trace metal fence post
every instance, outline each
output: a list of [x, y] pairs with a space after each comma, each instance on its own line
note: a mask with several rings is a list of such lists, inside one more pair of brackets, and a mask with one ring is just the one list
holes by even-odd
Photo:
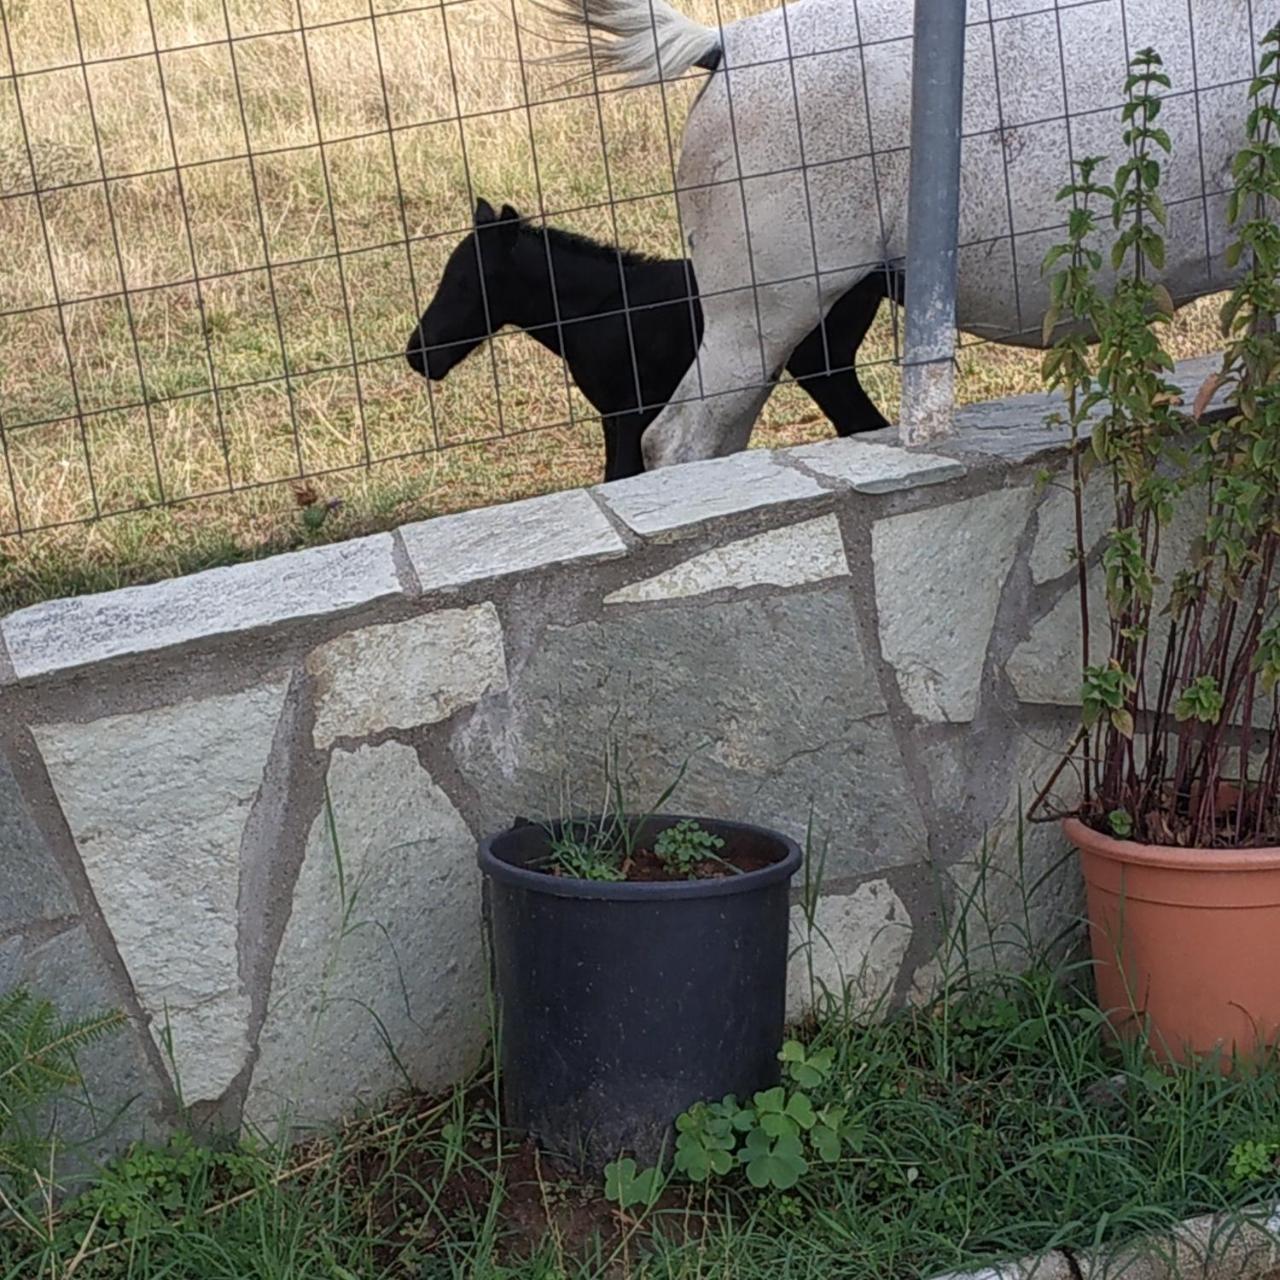
[[956, 281], [965, 36], [967, 0], [915, 0], [905, 334], [901, 421], [901, 436], [907, 446], [923, 445], [951, 434], [953, 415]]

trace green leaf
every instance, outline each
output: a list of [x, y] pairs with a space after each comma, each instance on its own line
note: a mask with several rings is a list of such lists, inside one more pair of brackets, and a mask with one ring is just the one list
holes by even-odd
[[829, 1047], [804, 1056], [803, 1048], [801, 1057], [788, 1060], [786, 1070], [793, 1080], [803, 1088], [810, 1089], [819, 1086], [830, 1072], [834, 1063], [835, 1055], [833, 1048]]
[[816, 1121], [815, 1112], [809, 1099], [804, 1093], [797, 1093], [790, 1098], [786, 1110], [786, 1115], [804, 1130], [812, 1128]]
[[796, 1185], [808, 1168], [799, 1139], [794, 1137], [783, 1137], [766, 1147], [758, 1148], [746, 1162], [747, 1178], [757, 1188], [772, 1187], [778, 1190], [787, 1190]]
[[655, 1167], [639, 1170], [633, 1158], [626, 1157], [605, 1166], [605, 1197], [625, 1210], [640, 1205], [649, 1205], [655, 1202], [665, 1183], [661, 1170]]
[[1207, 674], [1194, 680], [1176, 701], [1174, 710], [1176, 719], [1180, 722], [1191, 720], [1209, 724], [1217, 724], [1225, 706], [1225, 699], [1215, 678]]
[[809, 1062], [793, 1063], [789, 1067], [789, 1073], [793, 1080], [803, 1088], [814, 1088], [822, 1082], [823, 1074]]
[[771, 1138], [780, 1138], [786, 1136], [795, 1136], [799, 1131], [797, 1123], [787, 1115], [774, 1113], [768, 1113], [761, 1116], [760, 1121], [760, 1129]]
[[1108, 824], [1113, 835], [1121, 839], [1128, 839], [1133, 833], [1134, 828], [1132, 819], [1129, 813], [1122, 809], [1117, 809], [1108, 814]]
[[761, 1113], [782, 1113], [786, 1105], [786, 1096], [785, 1089], [781, 1086], [777, 1086], [768, 1090], [757, 1092], [754, 1096], [753, 1101], [757, 1111]]
[[[693, 1182], [705, 1182], [709, 1178], [711, 1171], [711, 1154], [698, 1147], [694, 1146], [686, 1148], [677, 1148], [674, 1160], [675, 1169]], [[614, 1198], [609, 1195], [608, 1184], [606, 1184], [606, 1198]]]
[[810, 1142], [821, 1160], [827, 1163], [834, 1163], [839, 1159], [841, 1152], [841, 1141], [837, 1132], [824, 1124], [818, 1124], [809, 1133]]

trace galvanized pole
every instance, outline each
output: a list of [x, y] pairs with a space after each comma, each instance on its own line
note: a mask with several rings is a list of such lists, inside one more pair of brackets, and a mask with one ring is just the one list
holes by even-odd
[[953, 418], [955, 315], [966, 0], [915, 0], [904, 364], [900, 435], [907, 446], [925, 445], [951, 434]]

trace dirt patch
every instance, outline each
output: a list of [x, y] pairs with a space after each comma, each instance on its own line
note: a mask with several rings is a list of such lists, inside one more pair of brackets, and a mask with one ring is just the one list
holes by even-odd
[[509, 1257], [527, 1257], [549, 1236], [554, 1236], [566, 1253], [574, 1256], [598, 1242], [606, 1248], [616, 1245], [625, 1232], [627, 1224], [597, 1189], [559, 1171], [541, 1155], [533, 1142], [526, 1139], [493, 1163], [493, 1180], [478, 1170], [459, 1169], [442, 1184], [438, 1201], [441, 1214], [454, 1219], [486, 1211], [496, 1191], [501, 1197]]
[[[528, 1258], [551, 1243], [563, 1257], [621, 1258], [642, 1245], [633, 1220], [604, 1198], [600, 1182], [588, 1181], [541, 1154], [532, 1142], [498, 1128], [493, 1090], [481, 1085], [459, 1101], [406, 1098], [396, 1140], [363, 1147], [357, 1138], [342, 1165], [350, 1194], [361, 1201], [379, 1264], [404, 1268], [422, 1265], [461, 1246], [472, 1248], [486, 1231], [493, 1231], [496, 1260], [512, 1264]], [[690, 1220], [687, 1194], [666, 1192], [657, 1210], [680, 1210], [682, 1221]]]

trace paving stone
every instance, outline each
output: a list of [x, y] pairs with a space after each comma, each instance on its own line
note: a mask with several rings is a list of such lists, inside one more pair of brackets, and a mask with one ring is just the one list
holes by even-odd
[[906, 907], [886, 880], [864, 882], [852, 894], [819, 897], [810, 916], [801, 904], [792, 906], [787, 1005], [788, 1021], [797, 1021], [814, 1006], [821, 1008], [829, 999], [838, 1010], [847, 1008], [856, 1017], [866, 1017], [883, 1010], [892, 993], [912, 937], [912, 922]]
[[799, 470], [782, 466], [768, 450], [747, 450], [726, 457], [661, 469], [599, 487], [596, 491], [609, 507], [634, 533], [663, 542], [696, 533], [698, 527], [713, 519], [808, 498], [821, 498], [825, 491], [819, 483]]
[[407, 746], [392, 742], [334, 753], [328, 775], [336, 849], [325, 812], [314, 822], [274, 971], [258, 1058], [246, 1104], [247, 1119], [267, 1129], [329, 1122], [406, 1084], [428, 1091], [447, 1089], [473, 1067], [487, 1039], [487, 1013], [475, 841], [461, 816]]
[[76, 910], [74, 899], [20, 792], [16, 781], [5, 760], [0, 756], [0, 934], [30, 922], [52, 920], [73, 915]]
[[584, 490], [571, 490], [498, 506], [478, 509], [405, 526], [399, 531], [422, 590], [429, 591], [569, 563], [587, 563], [626, 555], [626, 545], [600, 509]]
[[[1038, 531], [1030, 556], [1032, 580], [1038, 585], [1056, 578], [1070, 571], [1075, 563], [1073, 556], [1076, 544], [1074, 494], [1062, 485], [1070, 485], [1070, 473], [1060, 471], [1055, 484], [1043, 497], [1038, 508]], [[1109, 480], [1105, 471], [1099, 469], [1090, 476], [1082, 493], [1086, 551], [1093, 551], [1114, 521], [1114, 510]]]
[[315, 649], [305, 664], [315, 683], [316, 714], [314, 736], [316, 747], [325, 748], [341, 737], [362, 738], [389, 728], [409, 728], [443, 720], [489, 693], [505, 690], [507, 679], [501, 623], [492, 602], [468, 608], [435, 612], [402, 622], [369, 627], [349, 632]]
[[183, 1097], [189, 1103], [219, 1098], [247, 1060], [249, 999], [241, 984], [237, 949], [241, 838], [258, 790], [288, 686], [284, 680], [225, 695], [87, 722], [37, 725], [32, 730], [76, 842], [89, 881], [159, 1043], [169, 1036]]
[[630, 584], [605, 597], [604, 604], [652, 602], [691, 597], [727, 589], [739, 590], [762, 585], [794, 587], [849, 574], [849, 568], [836, 516], [826, 515], [816, 519], [782, 527], [717, 547], [650, 578]]
[[956, 503], [879, 520], [873, 527], [872, 540], [881, 645], [884, 657], [894, 668], [904, 700], [916, 715], [934, 723], [971, 721], [978, 707], [979, 686], [1000, 598], [1035, 496], [1031, 487], [998, 490]]
[[602, 759], [611, 740], [619, 750], [626, 804], [646, 811], [688, 765], [666, 810], [761, 822], [803, 841], [812, 807], [815, 848], [827, 847], [827, 877], [861, 875], [920, 860], [927, 842], [923, 817], [880, 691], [877, 664], [862, 651], [851, 585], [831, 582], [788, 596], [707, 604], [696, 599], [662, 608], [611, 612], [605, 619], [549, 628], [521, 667], [501, 714], [478, 715], [455, 730], [452, 749], [483, 809], [486, 825], [506, 826], [516, 814], [536, 819], [599, 806], [603, 794]]
[[[60, 1176], [90, 1167], [138, 1139], [162, 1137], [166, 1127], [163, 1114], [167, 1093], [163, 1082], [154, 1074], [143, 1049], [139, 1031], [128, 1024], [76, 1052], [84, 1086], [66, 1090], [41, 1110], [41, 1127], [56, 1128], [61, 1149]], [[108, 969], [82, 924], [76, 923], [56, 935], [35, 943], [17, 936], [0, 945], [0, 992], [21, 985], [36, 997], [51, 1000], [60, 1018], [73, 1021], [110, 1013], [121, 1007]]]
[[[1080, 613], [1078, 589], [1069, 583], [1052, 609], [1033, 626], [1027, 639], [1017, 646], [1005, 667], [1020, 699], [1029, 703], [1079, 707], [1082, 678], [1082, 655], [1080, 647]], [[1188, 498], [1162, 534], [1152, 617], [1150, 654], [1161, 654], [1170, 618], [1164, 611], [1175, 575], [1189, 562], [1192, 543], [1203, 532], [1205, 513], [1204, 499]], [[1103, 569], [1091, 566], [1088, 576], [1091, 654], [1099, 662], [1105, 655], [1110, 641]]]
[[902, 447], [847, 438], [787, 449], [782, 456], [802, 464], [809, 470], [860, 493], [879, 494], [907, 490], [962, 478], [968, 470], [961, 462], [939, 455], [913, 451]]
[[392, 559], [392, 536], [383, 534], [220, 568], [159, 583], [94, 595], [71, 597], [33, 606], [0, 620], [0, 625], [17, 677], [26, 679], [126, 655], [150, 652], [205, 638], [223, 636], [271, 625], [337, 613], [402, 593]]

